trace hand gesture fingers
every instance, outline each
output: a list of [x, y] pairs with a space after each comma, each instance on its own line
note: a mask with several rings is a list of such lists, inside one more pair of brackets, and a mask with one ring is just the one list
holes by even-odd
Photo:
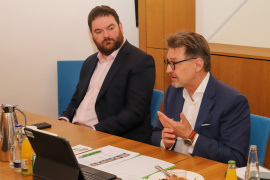
[[163, 143], [166, 148], [170, 148], [175, 143], [176, 139], [176, 135], [172, 133], [174, 132], [173, 129], [168, 128], [164, 128], [162, 132], [162, 139]]
[[183, 138], [185, 138], [189, 136], [192, 130], [192, 128], [189, 122], [183, 112], [182, 114], [181, 112], [180, 117], [181, 121], [180, 122], [176, 122], [176, 126], [172, 129], [174, 129], [174, 134], [175, 134], [180, 137]]
[[181, 123], [186, 124], [190, 124], [188, 120], [184, 114], [183, 112], [181, 113], [180, 114]]
[[165, 114], [159, 111], [157, 113], [160, 121], [165, 129], [165, 126], [167, 128], [171, 128], [170, 122], [174, 120], [169, 118], [165, 115]]

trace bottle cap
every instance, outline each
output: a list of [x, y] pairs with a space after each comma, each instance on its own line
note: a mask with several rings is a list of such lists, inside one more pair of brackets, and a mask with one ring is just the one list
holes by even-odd
[[234, 164], [235, 166], [236, 162], [233, 160], [229, 160], [228, 163], [229, 164], [233, 165]]
[[22, 125], [20, 124], [16, 124], [15, 127], [22, 127]]
[[250, 145], [250, 150], [257, 150], [257, 146], [255, 145]]

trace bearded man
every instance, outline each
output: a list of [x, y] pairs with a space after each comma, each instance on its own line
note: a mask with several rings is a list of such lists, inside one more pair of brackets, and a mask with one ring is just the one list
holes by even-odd
[[65, 121], [88, 127], [92, 129], [146, 143], [150, 143], [152, 130], [150, 112], [150, 106], [155, 80], [155, 65], [153, 57], [147, 54], [129, 43], [123, 36], [123, 27], [115, 10], [107, 6], [97, 6], [89, 12], [88, 21], [89, 28], [93, 39], [99, 51], [87, 58], [82, 66], [78, 83], [74, 94], [68, 106], [59, 119]]

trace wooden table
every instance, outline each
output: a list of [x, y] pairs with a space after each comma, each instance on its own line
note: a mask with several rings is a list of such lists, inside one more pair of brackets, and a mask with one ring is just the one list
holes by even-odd
[[[94, 149], [109, 145], [140, 153], [140, 154], [153, 157], [173, 163], [177, 165], [175, 169], [184, 169], [196, 172], [204, 176], [206, 180], [209, 179], [224, 179], [224, 174], [228, 165], [221, 163], [198, 157], [194, 157], [187, 155], [164, 149], [154, 146], [139, 142], [116, 136], [105, 133], [92, 130], [88, 128], [60, 121], [50, 118], [38, 115], [31, 113], [25, 113], [27, 117], [28, 121], [28, 125], [40, 122], [45, 122], [50, 123], [52, 127], [44, 130], [57, 134], [69, 140], [71, 146], [74, 146], [80, 144], [90, 147]], [[32, 176], [25, 177], [18, 173], [14, 173], [14, 170], [9, 168], [9, 162], [0, 162], [0, 180], [11, 180], [32, 179]], [[24, 125], [22, 117], [18, 114], [19, 123], [21, 123]]]

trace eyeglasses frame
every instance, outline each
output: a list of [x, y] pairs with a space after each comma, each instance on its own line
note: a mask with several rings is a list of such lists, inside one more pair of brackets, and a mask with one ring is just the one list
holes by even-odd
[[171, 69], [174, 70], [175, 70], [175, 64], [176, 64], [187, 61], [194, 59], [197, 59], [195, 58], [191, 58], [183, 60], [182, 60], [175, 62], [170, 61], [167, 59], [164, 60], [164, 62], [166, 66], [170, 65]]

